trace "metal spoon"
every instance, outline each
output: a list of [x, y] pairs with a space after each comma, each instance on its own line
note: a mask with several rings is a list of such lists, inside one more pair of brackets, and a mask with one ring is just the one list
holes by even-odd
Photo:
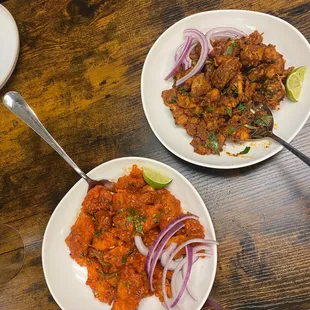
[[109, 190], [113, 190], [115, 183], [105, 179], [99, 180], [94, 180], [85, 174], [66, 153], [61, 147], [49, 133], [40, 121], [34, 112], [18, 92], [11, 91], [5, 94], [3, 103], [9, 110], [21, 119], [30, 127], [58, 153], [88, 184], [89, 190], [97, 185], [101, 185], [105, 187]]
[[296, 149], [291, 145], [273, 133], [274, 119], [271, 110], [267, 106], [260, 103], [253, 103], [251, 111], [254, 115], [253, 121], [249, 125], [245, 126], [250, 129], [250, 139], [260, 139], [266, 137], [272, 138], [281, 144], [309, 166], [310, 166], [310, 158], [301, 152]]

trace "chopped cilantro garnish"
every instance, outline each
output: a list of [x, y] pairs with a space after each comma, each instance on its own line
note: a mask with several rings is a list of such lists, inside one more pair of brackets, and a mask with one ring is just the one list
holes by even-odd
[[208, 134], [208, 138], [209, 142], [208, 141], [207, 146], [217, 154], [221, 153], [220, 152], [220, 149], [217, 137], [215, 133], [211, 132]]
[[138, 233], [142, 233], [143, 231], [143, 225], [142, 227], [141, 223], [135, 223], [135, 231]]
[[213, 107], [212, 106], [208, 106], [208, 112], [213, 112]]
[[272, 90], [268, 90], [268, 95], [271, 99], [273, 97], [274, 93]]
[[238, 93], [238, 89], [234, 89], [233, 91], [232, 89], [232, 93], [234, 97], [238, 97], [239, 91]]
[[129, 281], [125, 281], [124, 284], [124, 285], [127, 289], [128, 287], [129, 289], [130, 283]]
[[236, 132], [236, 128], [234, 126], [230, 125], [227, 129], [226, 133], [227, 131], [227, 135], [231, 135], [235, 130]]
[[241, 111], [242, 111], [246, 110], [246, 106], [243, 102], [239, 102], [239, 103], [236, 108]]
[[134, 210], [131, 206], [128, 210], [127, 222], [132, 223], [134, 223], [136, 232], [141, 233], [143, 232], [143, 229], [142, 222], [145, 222], [147, 218], [146, 216], [142, 215], [137, 215], [135, 209]]
[[227, 113], [231, 118], [232, 114], [232, 109], [230, 108], [226, 108]]
[[233, 51], [234, 48], [239, 46], [239, 43], [235, 41], [229, 45], [228, 46], [225, 51], [223, 55], [232, 55]]
[[154, 223], [158, 223], [162, 214], [160, 213], [156, 214], [154, 214], [153, 217], [153, 221]]
[[129, 207], [128, 210], [127, 222], [133, 222], [135, 217], [136, 213], [135, 209], [131, 207]]
[[98, 234], [99, 236], [101, 232], [96, 230], [95, 229], [94, 234], [97, 238]]

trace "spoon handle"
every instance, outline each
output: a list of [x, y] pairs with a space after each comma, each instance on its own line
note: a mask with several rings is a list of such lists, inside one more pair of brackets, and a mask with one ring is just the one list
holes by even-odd
[[281, 144], [285, 147], [300, 159], [309, 166], [310, 166], [310, 158], [295, 148], [290, 144], [276, 135], [272, 133], [271, 138], [275, 140]]
[[3, 103], [9, 110], [21, 119], [48, 143], [68, 164], [84, 179], [88, 182], [90, 179], [74, 162], [66, 153], [61, 147], [49, 133], [40, 121], [34, 112], [18, 92], [11, 91], [5, 94]]

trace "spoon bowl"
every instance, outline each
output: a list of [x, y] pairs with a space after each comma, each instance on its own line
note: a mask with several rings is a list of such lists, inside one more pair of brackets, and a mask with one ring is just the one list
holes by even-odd
[[250, 111], [254, 114], [250, 124], [246, 124], [246, 128], [250, 129], [249, 135], [250, 135], [249, 140], [261, 139], [267, 137], [271, 138], [281, 144], [309, 166], [310, 166], [310, 158], [298, 150], [281, 138], [273, 133], [274, 121], [273, 115], [271, 111], [267, 106], [263, 104], [258, 102], [254, 102]]

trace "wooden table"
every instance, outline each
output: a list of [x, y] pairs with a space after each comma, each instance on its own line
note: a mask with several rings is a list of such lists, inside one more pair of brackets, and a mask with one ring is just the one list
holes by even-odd
[[[71, 0], [36, 0], [26, 1], [11, 0], [2, 2], [11, 11], [19, 27], [21, 42], [21, 53], [15, 72], [5, 87], [0, 92], [1, 98], [7, 90], [18, 90], [27, 100], [47, 128], [84, 171], [88, 171], [101, 163], [117, 157], [136, 156], [149, 157], [163, 162], [182, 172], [198, 190], [206, 204], [214, 222], [217, 237], [220, 243], [217, 275], [211, 297], [227, 309], [310, 309], [310, 216], [310, 169], [286, 150], [268, 160], [248, 168], [226, 171], [207, 169], [189, 164], [176, 157], [164, 148], [154, 135], [144, 116], [140, 96], [140, 79], [142, 66], [148, 51], [158, 36], [173, 23], [186, 16], [202, 11], [217, 9], [247, 9], [269, 13], [280, 17], [294, 25], [310, 40], [310, 1], [231, 1], [172, 0], [168, 1], [116, 0], [97, 1]], [[20, 231], [26, 245], [24, 266], [19, 274], [6, 285], [0, 288], [0, 309], [59, 309], [48, 290], [44, 279], [41, 260], [41, 250], [43, 234], [48, 221], [57, 204], [79, 177], [46, 143], [1, 105], [0, 110], [0, 192], [0, 221], [12, 225]], [[308, 122], [292, 144], [310, 156], [310, 122]]]

